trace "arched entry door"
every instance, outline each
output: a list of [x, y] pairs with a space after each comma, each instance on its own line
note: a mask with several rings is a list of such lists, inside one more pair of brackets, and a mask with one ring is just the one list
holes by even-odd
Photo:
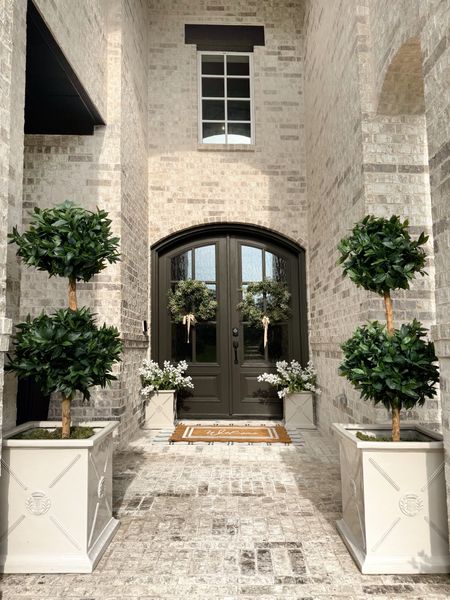
[[[179, 399], [178, 412], [179, 417], [204, 418], [243, 418], [247, 417], [278, 418], [282, 417], [282, 404], [273, 389], [257, 381], [258, 375], [265, 371], [275, 371], [275, 361], [296, 359], [303, 363], [307, 362], [307, 346], [304, 253], [300, 248], [273, 235], [238, 226], [218, 226], [194, 232], [185, 232], [155, 248], [153, 255], [153, 284], [152, 309], [152, 355], [161, 363], [165, 360], [186, 360], [195, 386], [193, 394]], [[292, 315], [288, 322], [274, 324], [269, 327], [269, 344], [264, 348], [262, 329], [254, 327], [243, 321], [237, 307], [247, 283], [271, 279], [285, 282], [291, 294]], [[216, 294], [218, 308], [215, 320], [196, 324], [187, 344], [186, 327], [173, 323], [167, 309], [167, 291], [181, 280], [191, 278], [201, 280]]]

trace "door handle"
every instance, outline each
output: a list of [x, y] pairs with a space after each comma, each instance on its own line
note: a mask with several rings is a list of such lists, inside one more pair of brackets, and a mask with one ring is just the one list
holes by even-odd
[[238, 357], [238, 352], [239, 342], [236, 340], [237, 341], [233, 341], [234, 355], [234, 364], [239, 364]]

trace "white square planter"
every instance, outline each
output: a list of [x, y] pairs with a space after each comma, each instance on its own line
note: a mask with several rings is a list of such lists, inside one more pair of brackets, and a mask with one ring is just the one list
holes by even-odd
[[7, 433], [3, 439], [2, 468], [0, 479], [0, 572], [9, 573], [91, 573], [113, 536], [119, 522], [112, 517], [112, 457], [113, 449], [112, 434], [118, 422], [91, 422], [81, 424], [93, 427], [97, 431], [93, 437], [83, 440], [28, 440], [10, 439], [16, 434], [35, 427], [55, 427], [55, 422], [28, 422]]
[[313, 396], [312, 392], [300, 392], [298, 393], [288, 394], [283, 398], [284, 419], [284, 423], [287, 428], [294, 428], [315, 429], [314, 416]]
[[355, 435], [358, 430], [367, 433], [379, 433], [390, 436], [390, 427], [385, 425], [348, 425], [334, 424], [333, 428], [339, 435], [342, 492], [343, 518], [337, 522], [338, 530], [358, 566], [364, 574], [446, 573], [450, 571], [450, 566], [445, 478], [444, 473], [444, 452], [442, 436], [419, 426], [410, 426], [402, 429], [402, 437], [417, 435], [425, 441], [374, 442], [361, 441]]
[[176, 416], [176, 392], [173, 390], [161, 390], [154, 393], [146, 400], [145, 407], [145, 419], [142, 428], [145, 429], [168, 429], [173, 428]]

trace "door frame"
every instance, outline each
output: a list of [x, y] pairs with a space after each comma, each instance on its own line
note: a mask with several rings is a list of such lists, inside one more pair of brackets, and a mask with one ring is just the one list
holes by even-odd
[[197, 226], [181, 230], [164, 238], [151, 246], [150, 304], [151, 302], [150, 346], [152, 359], [159, 362], [159, 346], [158, 342], [160, 331], [158, 313], [160, 269], [160, 255], [186, 243], [199, 241], [203, 238], [212, 237], [216, 235], [236, 235], [244, 237], [250, 241], [271, 242], [296, 254], [298, 258], [298, 281], [299, 287], [298, 292], [300, 316], [299, 320], [300, 336], [300, 354], [299, 359], [302, 364], [306, 364], [309, 358], [309, 352], [306, 271], [306, 254], [304, 248], [284, 236], [273, 231], [259, 226], [236, 223], [215, 223]]

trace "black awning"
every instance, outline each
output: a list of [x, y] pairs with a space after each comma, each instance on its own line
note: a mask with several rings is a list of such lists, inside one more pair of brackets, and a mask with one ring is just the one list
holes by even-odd
[[95, 125], [105, 125], [103, 119], [83, 86], [33, 3], [29, 0], [27, 12], [25, 117], [25, 134], [48, 134], [85, 135], [93, 133]]

